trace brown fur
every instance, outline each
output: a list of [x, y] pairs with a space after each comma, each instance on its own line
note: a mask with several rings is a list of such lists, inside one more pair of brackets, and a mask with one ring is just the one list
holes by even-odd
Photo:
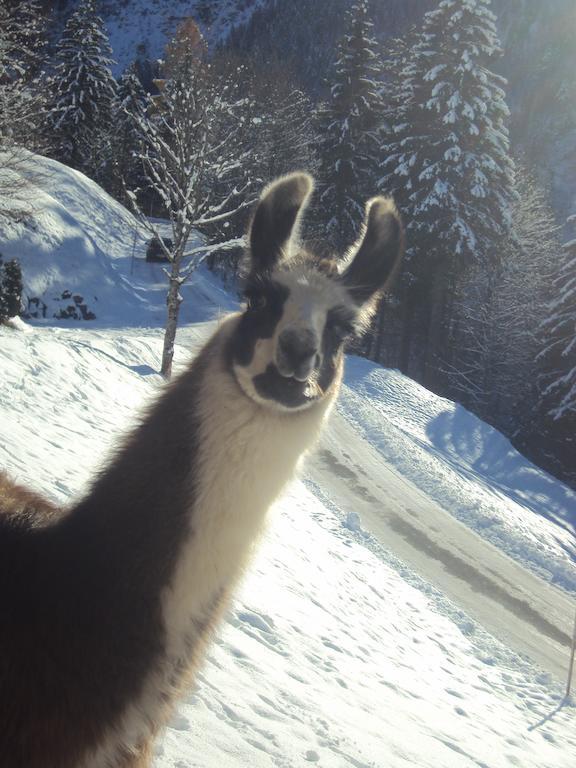
[[38, 494], [16, 483], [4, 472], [0, 470], [0, 513], [11, 519], [14, 525], [21, 525], [24, 529], [46, 525], [58, 519], [62, 514], [62, 510]]
[[[85, 499], [65, 515], [37, 495], [14, 484], [3, 474], [0, 480], [0, 578], [3, 619], [0, 625], [0, 767], [5, 768], [76, 768], [88, 749], [96, 747], [138, 692], [146, 673], [162, 653], [163, 635], [160, 604], [160, 591], [169, 581], [188, 520], [193, 481], [195, 420], [194, 405], [210, 348], [210, 344], [187, 371], [162, 397]], [[118, 766], [147, 765], [143, 755], [134, 764], [128, 756]], [[158, 477], [172, 477], [171, 482], [159, 483]], [[211, 625], [204, 626], [199, 634], [206, 636]], [[184, 415], [180, 404], [191, 404]]]

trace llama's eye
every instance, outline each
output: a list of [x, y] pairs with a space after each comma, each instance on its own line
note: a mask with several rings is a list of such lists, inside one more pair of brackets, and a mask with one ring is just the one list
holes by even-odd
[[335, 337], [341, 340], [345, 339], [352, 335], [354, 331], [353, 327], [347, 323], [334, 323], [332, 326], [332, 331]]
[[252, 311], [257, 311], [265, 309], [267, 305], [267, 300], [265, 296], [261, 294], [257, 295], [252, 295], [248, 297], [248, 309]]

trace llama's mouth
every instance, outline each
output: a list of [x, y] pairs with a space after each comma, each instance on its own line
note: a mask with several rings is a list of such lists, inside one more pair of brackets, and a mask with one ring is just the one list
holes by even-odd
[[295, 377], [282, 375], [274, 363], [270, 363], [263, 373], [256, 375], [253, 379], [254, 386], [258, 394], [263, 398], [275, 401], [287, 408], [297, 408], [309, 404], [318, 398], [318, 389], [311, 376], [303, 380]]

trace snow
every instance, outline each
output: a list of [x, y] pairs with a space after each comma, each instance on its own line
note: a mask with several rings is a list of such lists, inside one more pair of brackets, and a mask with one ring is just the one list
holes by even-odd
[[[46, 317], [48, 321], [71, 301], [61, 299], [64, 291], [83, 296], [88, 306], [96, 315], [94, 326], [121, 324], [155, 326], [164, 321], [166, 310], [166, 281], [161, 264], [146, 263], [144, 258], [149, 234], [141, 229], [131, 213], [107, 195], [103, 194], [99, 186], [84, 175], [47, 158], [38, 159], [30, 157], [26, 169], [33, 185], [23, 192], [23, 207], [33, 211], [32, 218], [23, 217], [3, 224], [0, 252], [6, 260], [19, 258], [25, 276], [24, 303], [37, 296], [46, 306]], [[186, 301], [182, 308], [185, 323], [196, 318], [195, 312], [214, 300], [211, 294], [197, 307]], [[92, 202], [88, 216], [84, 205], [87, 198]], [[193, 250], [198, 242], [190, 241], [189, 250]], [[189, 289], [186, 284], [182, 290], [185, 298]]]
[[[328, 768], [404, 768], [409, 765], [443, 768], [573, 768], [575, 759], [574, 708], [561, 700], [568, 652], [562, 640], [554, 645], [557, 666], [534, 663], [514, 641], [507, 644], [486, 631], [486, 623], [462, 608], [457, 588], [448, 597], [441, 582], [445, 568], [429, 552], [413, 562], [395, 549], [403, 537], [387, 539], [380, 526], [394, 512], [405, 527], [433, 521], [438, 542], [465, 557], [474, 549], [478, 603], [483, 599], [481, 584], [503, 562], [515, 577], [495, 575], [502, 591], [543, 590], [559, 633], [570, 634], [575, 584], [572, 527], [576, 510], [574, 493], [520, 456], [501, 435], [460, 407], [433, 395], [399, 374], [350, 357], [339, 406], [306, 470], [271, 511], [268, 530], [192, 692], [187, 692], [156, 747], [155, 768], [299, 767], [309, 763]], [[29, 323], [30, 332], [0, 327], [0, 467], [62, 504], [79, 495], [118, 437], [164, 385], [158, 375], [164, 283], [157, 265], [130, 262], [134, 223], [122, 208], [80, 174], [42, 159], [36, 210], [31, 224], [0, 225], [0, 250], [6, 257], [22, 256], [25, 275], [48, 301], [74, 279], [82, 290], [100, 295], [97, 321], [67, 322], [50, 319]], [[176, 350], [176, 363], [182, 366], [210, 331], [214, 317], [236, 305], [212, 277], [201, 269], [185, 289], [184, 320]], [[502, 625], [515, 621], [503, 605], [492, 610]], [[137, 257], [146, 243], [137, 237]], [[523, 635], [525, 626], [520, 615], [515, 619]], [[545, 631], [536, 629], [542, 644], [546, 643]]]

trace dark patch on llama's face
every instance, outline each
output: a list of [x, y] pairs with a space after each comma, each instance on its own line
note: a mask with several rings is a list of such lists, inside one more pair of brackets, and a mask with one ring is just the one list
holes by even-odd
[[345, 344], [355, 333], [355, 323], [357, 319], [356, 313], [352, 312], [348, 307], [338, 306], [329, 310], [327, 316], [322, 339], [322, 365], [319, 376], [319, 386], [322, 391], [326, 391], [333, 381], [339, 368], [342, 363]]
[[264, 372], [253, 377], [253, 384], [257, 393], [261, 398], [275, 402], [286, 408], [299, 408], [311, 403], [319, 398], [320, 394], [314, 381], [308, 381], [302, 382], [292, 377], [283, 377], [274, 363], [270, 363]]
[[283, 377], [274, 363], [268, 365], [265, 372], [254, 377], [253, 381], [255, 389], [262, 398], [272, 400], [287, 408], [302, 408], [321, 398], [330, 388], [342, 364], [344, 343], [354, 332], [354, 313], [344, 306], [338, 306], [329, 310], [326, 317], [320, 348], [316, 356], [314, 369], [309, 379], [303, 382], [291, 377]]
[[232, 362], [242, 366], [248, 366], [252, 360], [258, 339], [271, 339], [283, 314], [283, 309], [290, 292], [287, 288], [271, 280], [261, 278], [252, 280], [245, 289], [244, 294], [247, 301], [247, 307], [240, 320], [233, 345]]

